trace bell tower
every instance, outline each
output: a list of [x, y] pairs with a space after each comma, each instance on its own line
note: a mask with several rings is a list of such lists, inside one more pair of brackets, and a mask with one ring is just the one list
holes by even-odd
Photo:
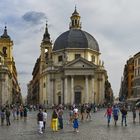
[[73, 12], [71, 17], [70, 18], [71, 20], [69, 28], [72, 29], [81, 29], [81, 25], [80, 18], [81, 18], [78, 12], [77, 13], [76, 5], [75, 8], [74, 12]]
[[13, 42], [7, 32], [7, 28], [6, 25], [3, 33], [3, 35], [1, 35], [0, 40], [0, 51], [3, 53], [4, 57], [4, 61], [6, 65], [7, 65], [11, 72], [13, 71], [12, 68], [13, 62], [14, 62], [12, 50], [13, 50]]
[[7, 97], [8, 103], [12, 104], [11, 103], [17, 104], [15, 103], [21, 103], [22, 99], [20, 86], [19, 85], [17, 75], [18, 77], [16, 67], [13, 55], [13, 42], [7, 32], [7, 27], [5, 26], [3, 34], [0, 37], [0, 51], [3, 55], [4, 57], [4, 64], [8, 71], [8, 72], [10, 75], [9, 79], [7, 79], [6, 86], [3, 87], [4, 91], [4, 96], [6, 93], [5, 93], [7, 90], [7, 95], [4, 98], [6, 99]]
[[52, 43], [50, 39], [50, 35], [48, 31], [48, 26], [46, 22], [46, 24], [45, 33], [44, 33], [41, 45], [41, 59], [40, 57], [41, 61], [41, 72], [48, 63], [49, 65], [49, 61], [51, 60], [52, 44]]

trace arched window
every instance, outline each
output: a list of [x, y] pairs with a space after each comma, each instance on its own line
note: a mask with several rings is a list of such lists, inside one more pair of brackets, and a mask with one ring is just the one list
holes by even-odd
[[74, 26], [74, 20], [72, 20], [72, 26]]
[[49, 49], [45, 48], [45, 53], [49, 51], [47, 50]]
[[3, 47], [3, 50], [2, 50], [5, 57], [7, 56], [7, 47]]

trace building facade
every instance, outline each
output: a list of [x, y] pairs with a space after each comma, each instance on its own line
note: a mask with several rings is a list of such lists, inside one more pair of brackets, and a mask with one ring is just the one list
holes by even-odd
[[133, 85], [134, 71], [134, 58], [132, 57], [128, 60], [127, 61], [127, 62], [124, 67], [123, 78], [122, 76], [121, 82], [120, 95], [119, 95], [121, 100], [125, 100], [131, 98], [133, 95]]
[[11, 96], [12, 98], [12, 87], [11, 89], [12, 82], [11, 75], [9, 71], [7, 66], [4, 65], [4, 57], [3, 53], [0, 52], [0, 106], [6, 104], [11, 103], [12, 99]]
[[124, 68], [123, 76], [121, 81], [120, 96], [119, 94], [120, 100], [124, 100], [137, 101], [135, 100], [139, 99], [140, 95], [140, 52], [139, 52], [136, 54], [128, 60], [127, 61], [127, 62]]
[[12, 50], [13, 44], [13, 42], [10, 37], [7, 33], [7, 28], [5, 27], [4, 31], [1, 37], [0, 38], [0, 71], [0, 101], [0, 105], [13, 104], [17, 103], [21, 103], [22, 98], [21, 95], [19, 84], [17, 78], [17, 73], [15, 63], [13, 56]]
[[[49, 105], [51, 106], [55, 104], [62, 104], [69, 105], [76, 104], [91, 103], [102, 104], [106, 101], [105, 94], [105, 83], [108, 77], [107, 72], [104, 67], [104, 63], [100, 59], [100, 55], [101, 55], [98, 44], [94, 37], [88, 33], [82, 30], [81, 27], [80, 16], [76, 9], [75, 10], [70, 18], [71, 20], [69, 30], [61, 34], [56, 40], [53, 45], [51, 41], [50, 36], [47, 25], [45, 31], [42, 42], [40, 47], [41, 49], [40, 57], [38, 59], [39, 63], [34, 67], [33, 74], [34, 78], [36, 74], [34, 72], [38, 67], [39, 75], [37, 79], [38, 83], [39, 87], [38, 86], [39, 98], [39, 104]], [[34, 85], [32, 83], [32, 88]]]
[[138, 53], [134, 55], [134, 84], [133, 89], [134, 97], [140, 97], [140, 52], [138, 52]]

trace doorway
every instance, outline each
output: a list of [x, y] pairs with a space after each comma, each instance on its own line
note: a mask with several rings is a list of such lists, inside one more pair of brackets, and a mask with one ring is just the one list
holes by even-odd
[[61, 104], [61, 95], [59, 95], [58, 98], [58, 104]]
[[75, 101], [74, 99], [76, 105], [82, 104], [81, 103], [81, 92], [79, 91], [77, 92], [75, 92], [75, 99], [74, 97]]

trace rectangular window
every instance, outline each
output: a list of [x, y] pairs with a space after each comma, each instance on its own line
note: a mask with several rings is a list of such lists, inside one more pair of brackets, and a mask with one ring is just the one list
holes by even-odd
[[135, 60], [135, 68], [137, 65], [137, 60]]
[[92, 58], [92, 62], [95, 62], [95, 56], [93, 55], [90, 57]]
[[140, 66], [138, 69], [138, 76], [140, 76]]
[[58, 62], [61, 62], [63, 59], [62, 55], [60, 56], [58, 56]]
[[43, 86], [45, 89], [46, 84], [44, 82]]
[[135, 68], [134, 72], [135, 78], [136, 76], [136, 70]]
[[136, 76], [138, 76], [138, 69], [136, 69]]
[[138, 60], [138, 65], [140, 65], [140, 57]]
[[82, 54], [75, 54], [75, 59], [76, 59], [82, 56], [80, 55]]

